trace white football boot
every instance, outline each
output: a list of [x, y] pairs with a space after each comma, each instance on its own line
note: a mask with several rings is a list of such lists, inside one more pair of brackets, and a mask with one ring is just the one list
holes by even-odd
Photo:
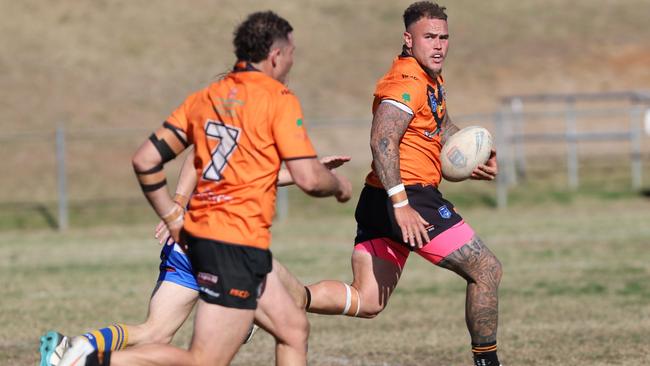
[[77, 336], [72, 338], [69, 347], [63, 355], [60, 362], [57, 366], [85, 366], [87, 357], [96, 350], [94, 348], [91, 344], [87, 338], [83, 336]]
[[40, 362], [39, 366], [58, 366], [63, 355], [69, 346], [69, 338], [55, 331], [47, 331], [40, 339], [40, 345], [39, 349], [40, 353]]

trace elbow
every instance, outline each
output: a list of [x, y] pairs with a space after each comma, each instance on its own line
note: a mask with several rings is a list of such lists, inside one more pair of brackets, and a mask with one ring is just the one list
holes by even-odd
[[136, 172], [144, 172], [149, 170], [157, 166], [157, 162], [149, 158], [144, 154], [138, 151], [132, 158], [132, 166]]
[[131, 161], [134, 170], [137, 172], [145, 171], [147, 169], [145, 168], [146, 162], [142, 159], [141, 155], [136, 153], [132, 158]]
[[309, 195], [317, 195], [319, 191], [319, 185], [318, 181], [315, 176], [309, 175], [302, 175], [298, 177], [294, 177], [296, 185], [302, 189], [306, 193]]

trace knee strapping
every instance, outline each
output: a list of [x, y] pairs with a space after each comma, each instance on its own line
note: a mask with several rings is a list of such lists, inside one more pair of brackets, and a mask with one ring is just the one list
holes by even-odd
[[345, 307], [342, 313], [342, 315], [350, 316], [354, 317], [358, 316], [361, 307], [361, 303], [359, 294], [358, 290], [354, 287], [344, 283], [346, 291], [346, 296]]

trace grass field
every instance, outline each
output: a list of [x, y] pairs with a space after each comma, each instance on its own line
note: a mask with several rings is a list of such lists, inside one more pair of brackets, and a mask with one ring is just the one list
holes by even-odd
[[[401, 46], [401, 13], [411, 0], [385, 1], [308, 0], [304, 1], [198, 0], [191, 3], [163, 0], [156, 3], [138, 0], [40, 2], [0, 0], [5, 17], [0, 24], [0, 38], [6, 52], [0, 53], [0, 106], [4, 114], [0, 121], [0, 170], [7, 173], [0, 181], [0, 365], [36, 365], [39, 335], [52, 327], [70, 335], [115, 322], [137, 323], [145, 317], [147, 301], [157, 275], [159, 247], [151, 237], [156, 220], [140, 195], [128, 161], [137, 146], [184, 97], [232, 65], [231, 30], [250, 11], [271, 8], [286, 16], [295, 27], [298, 50], [290, 84], [303, 103], [306, 119], [351, 118], [368, 122], [374, 82], [384, 73]], [[443, 190], [504, 263], [499, 340], [500, 354], [505, 365], [632, 365], [648, 363], [647, 341], [650, 330], [650, 199], [629, 189], [629, 148], [610, 144], [593, 148], [622, 159], [614, 162], [581, 150], [580, 191], [567, 190], [562, 157], [543, 145], [526, 181], [510, 191], [509, 208], [495, 211], [494, 185], [481, 183], [444, 184]], [[451, 115], [496, 111], [500, 96], [544, 92], [581, 92], [647, 89], [650, 84], [649, 0], [502, 1], [444, 0], [449, 10], [452, 42], [445, 69]], [[311, 315], [310, 365], [363, 366], [428, 365], [470, 365], [469, 339], [464, 323], [464, 281], [413, 256], [387, 310], [374, 321]], [[289, 218], [274, 225], [274, 254], [306, 283], [327, 278], [351, 280], [349, 260], [354, 233], [353, 204], [338, 205], [330, 200], [310, 200], [291, 188]], [[357, 194], [361, 177], [369, 165], [368, 124], [323, 126], [309, 131], [320, 154], [346, 153], [354, 158], [346, 172], [353, 176]], [[67, 159], [71, 230], [56, 233], [56, 185], [53, 130], [60, 123], [68, 128]], [[272, 338], [262, 333], [239, 353], [234, 365], [272, 365]], [[182, 329], [173, 343], [186, 347], [192, 334], [190, 324]], [[643, 137], [644, 178], [649, 180], [648, 136]], [[628, 129], [627, 119], [600, 121], [613, 130]], [[543, 121], [529, 125], [545, 131], [563, 127]]]
[[[629, 365], [650, 361], [645, 347], [650, 328], [650, 266], [647, 255], [650, 213], [648, 198], [629, 194], [614, 195], [590, 193], [574, 194], [567, 200], [550, 193], [530, 192], [529, 198], [537, 196], [537, 204], [524, 201], [502, 212], [470, 201], [480, 200], [482, 183], [469, 183], [479, 188], [462, 196], [467, 186], [455, 185], [446, 186], [451, 196], [458, 199], [459, 209], [503, 262], [504, 274], [500, 294], [500, 355], [506, 365]], [[39, 334], [53, 328], [71, 335], [117, 321], [134, 323], [144, 319], [147, 300], [156, 278], [159, 247], [151, 237], [153, 218], [140, 224], [79, 227], [62, 234], [47, 229], [27, 231], [11, 230], [0, 232], [0, 267], [2, 310], [0, 314], [0, 365], [36, 365]], [[464, 281], [413, 256], [386, 311], [373, 321], [326, 316], [311, 316], [310, 365], [470, 365], [469, 340], [463, 320]], [[340, 206], [329, 200], [306, 201], [296, 190], [290, 193], [292, 209], [288, 218], [274, 226], [274, 254], [306, 283], [326, 278], [350, 280], [349, 258], [354, 228], [352, 217], [353, 204]], [[233, 365], [270, 365], [273, 359], [272, 337], [260, 333], [253, 343], [242, 348]], [[173, 343], [182, 346], [188, 345], [191, 329], [189, 325], [183, 328]]]

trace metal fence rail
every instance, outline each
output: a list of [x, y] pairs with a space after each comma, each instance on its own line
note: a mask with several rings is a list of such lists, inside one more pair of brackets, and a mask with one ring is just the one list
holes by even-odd
[[[561, 144], [566, 151], [566, 160], [568, 187], [575, 190], [579, 185], [579, 156], [578, 145], [585, 142], [603, 144], [614, 142], [629, 142], [629, 158], [631, 162], [632, 189], [638, 190], [642, 185], [642, 172], [644, 137], [642, 125], [644, 116], [650, 115], [650, 92], [621, 92], [617, 93], [559, 95], [551, 94], [507, 97], [503, 99], [504, 107], [495, 113], [454, 116], [454, 121], [461, 127], [469, 123], [482, 125], [494, 131], [500, 168], [496, 186], [496, 201], [499, 208], [507, 207], [509, 189], [525, 175], [529, 148], [535, 144]], [[100, 141], [111, 146], [122, 144], [131, 147], [131, 140], [141, 140], [150, 132], [150, 128], [102, 128], [66, 130], [61, 123], [54, 131], [34, 131], [9, 133], [0, 135], [0, 146], [19, 146], [25, 144], [46, 142], [54, 145], [56, 173], [56, 199], [58, 203], [58, 226], [61, 231], [69, 227], [68, 209], [70, 176], [68, 160], [72, 157], [71, 148], [82, 143], [93, 145], [93, 141]], [[363, 141], [359, 154], [366, 154], [370, 118], [364, 119], [323, 119], [310, 121], [310, 128], [316, 131], [328, 131], [333, 133], [327, 141], [340, 143], [335, 149], [349, 147], [343, 139], [355, 139], [356, 134], [363, 130], [364, 136], [359, 136], [359, 141]], [[576, 103], [582, 101], [593, 103], [612, 100], [629, 102], [629, 105], [603, 108], [599, 107], [576, 108]], [[279, 189], [277, 217], [285, 217], [289, 209], [286, 189]], [[537, 110], [525, 110], [525, 106], [549, 102], [565, 104], [561, 108]], [[590, 124], [591, 120], [597, 118], [618, 122], [600, 130]], [[544, 131], [532, 131], [528, 127], [553, 123], [558, 126]], [[585, 123], [589, 128], [581, 130], [578, 123]], [[95, 178], [89, 175], [88, 180]]]

